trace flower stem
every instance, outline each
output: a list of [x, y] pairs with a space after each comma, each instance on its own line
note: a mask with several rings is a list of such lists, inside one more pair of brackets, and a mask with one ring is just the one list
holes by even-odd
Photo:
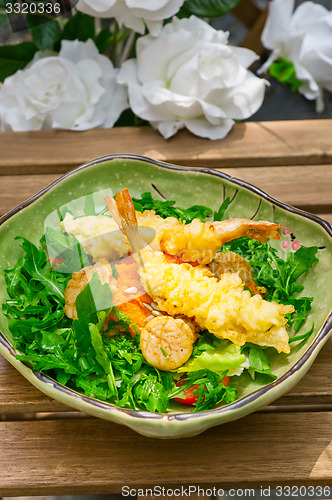
[[99, 17], [95, 17], [94, 19], [95, 29], [95, 35], [98, 35], [100, 32], [102, 28], [101, 25], [101, 19]]
[[135, 39], [135, 32], [133, 31], [131, 31], [126, 41], [120, 58], [119, 65], [120, 67], [123, 63], [123, 62], [127, 60], [131, 52]]
[[117, 41], [119, 30], [119, 26], [116, 20], [114, 20], [113, 38], [112, 43], [110, 54], [110, 58], [112, 61], [115, 66], [115, 59], [116, 53]]

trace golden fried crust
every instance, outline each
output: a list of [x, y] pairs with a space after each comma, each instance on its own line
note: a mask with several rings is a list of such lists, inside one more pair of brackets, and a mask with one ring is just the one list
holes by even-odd
[[221, 275], [225, 273], [238, 273], [240, 278], [244, 283], [247, 288], [249, 286], [250, 282], [253, 278], [253, 270], [251, 266], [247, 260], [234, 252], [229, 251], [224, 253], [220, 252], [216, 256], [213, 260], [208, 266], [216, 277], [220, 279]]

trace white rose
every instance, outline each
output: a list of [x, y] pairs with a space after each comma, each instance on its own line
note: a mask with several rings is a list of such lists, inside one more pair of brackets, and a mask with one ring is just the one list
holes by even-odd
[[185, 0], [145, 0], [143, 3], [142, 0], [78, 0], [77, 9], [92, 16], [105, 18], [112, 17], [116, 19], [120, 26], [124, 25], [138, 33], [145, 33], [145, 23], [151, 34], [155, 36], [159, 34], [163, 24], [163, 20], [171, 17], [178, 12]]
[[172, 23], [167, 24], [156, 39], [148, 35], [139, 39], [136, 46], [137, 58], [125, 62], [119, 72], [118, 81], [128, 85], [130, 106], [136, 115], [150, 122], [165, 138], [169, 138], [184, 126], [196, 135], [213, 139], [224, 138], [233, 125], [235, 119], [241, 120], [248, 117], [257, 111], [263, 102], [265, 87], [265, 82], [246, 69], [257, 59], [256, 54], [250, 50], [227, 45], [228, 33], [216, 30], [197, 17], [192, 16], [188, 19], [173, 19]]
[[260, 72], [266, 71], [273, 61], [279, 58], [285, 58], [292, 62], [295, 68], [296, 76], [303, 83], [298, 91], [308, 99], [316, 99], [316, 111], [322, 111], [324, 107], [322, 95], [322, 87], [332, 92], [332, 12], [322, 6], [309, 1], [303, 3], [294, 10], [295, 0], [274, 0], [270, 3], [268, 17], [262, 35], [262, 42], [264, 46], [272, 51], [270, 57], [260, 70]]
[[99, 54], [95, 44], [90, 40], [84, 42], [76, 41], [62, 41], [62, 46], [58, 56], [46, 56], [39, 52], [32, 62], [24, 69], [5, 79], [0, 92], [0, 112], [2, 129], [17, 131], [48, 129], [59, 129], [84, 130], [96, 127], [112, 127], [124, 109], [128, 108], [126, 88], [116, 83], [116, 71], [108, 58]]

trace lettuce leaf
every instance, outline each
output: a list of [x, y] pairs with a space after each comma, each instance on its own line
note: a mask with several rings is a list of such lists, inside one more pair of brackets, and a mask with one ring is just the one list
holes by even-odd
[[247, 357], [241, 352], [241, 348], [227, 340], [223, 340], [213, 337], [210, 333], [206, 333], [199, 340], [192, 356], [184, 365], [177, 369], [177, 373], [187, 373], [202, 370], [208, 370], [218, 374], [220, 374], [227, 371], [228, 376], [236, 375], [240, 375], [244, 368], [248, 368]]

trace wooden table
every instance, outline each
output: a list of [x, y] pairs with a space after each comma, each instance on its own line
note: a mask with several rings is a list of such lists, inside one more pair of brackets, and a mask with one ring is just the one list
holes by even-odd
[[[265, 409], [240, 420], [211, 429], [194, 438], [167, 441], [145, 438], [124, 427], [75, 412], [46, 397], [32, 386], [1, 357], [0, 364], [0, 496], [93, 493], [120, 493], [123, 485], [129, 485], [133, 488], [151, 487], [155, 485], [185, 487], [192, 485], [221, 488], [259, 488], [280, 485], [327, 486], [332, 487], [332, 338], [330, 338], [306, 376], [292, 391]], [[57, 131], [34, 133], [0, 133], [0, 176], [1, 188], [0, 213], [4, 213], [23, 201], [65, 172], [96, 157], [117, 153], [139, 154], [181, 165], [217, 168], [231, 175], [253, 183], [281, 200], [319, 215], [332, 223], [332, 120], [315, 120], [237, 124], [226, 139], [214, 142], [196, 138], [183, 131], [167, 142], [150, 128], [99, 130], [76, 133]]]

